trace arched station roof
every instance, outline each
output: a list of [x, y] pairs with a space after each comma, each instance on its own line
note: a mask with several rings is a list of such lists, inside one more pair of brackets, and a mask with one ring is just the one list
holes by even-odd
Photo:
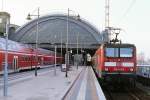
[[[71, 16], [67, 17], [67, 15], [61, 14], [52, 14], [54, 15], [49, 15], [43, 16], [38, 19], [34, 19], [18, 29], [15, 33], [9, 35], [9, 39], [19, 42], [31, 44], [35, 44], [37, 23], [37, 20], [39, 24], [38, 25], [39, 28], [38, 33], [38, 44], [42, 47], [47, 48], [51, 47], [51, 45], [56, 43], [60, 48], [62, 42], [63, 45], [63, 48], [65, 48], [65, 46], [67, 39], [67, 21], [68, 23], [68, 47], [71, 48], [76, 48], [78, 43], [79, 49], [80, 48], [97, 48], [97, 45], [95, 44], [99, 44], [104, 41], [99, 31], [89, 23], [83, 19], [81, 19], [81, 18], [77, 20], [75, 17], [76, 16]], [[78, 42], [77, 41], [78, 39]]]

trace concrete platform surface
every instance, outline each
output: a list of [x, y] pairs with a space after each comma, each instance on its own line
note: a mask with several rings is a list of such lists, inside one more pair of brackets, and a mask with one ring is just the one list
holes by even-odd
[[37, 78], [36, 76], [35, 78], [34, 74], [29, 77], [25, 78], [22, 80], [11, 85], [11, 82], [10, 85], [8, 88], [8, 97], [4, 97], [3, 94], [3, 90], [1, 87], [0, 92], [0, 100], [61, 100], [61, 99], [67, 90], [71, 85], [75, 79], [79, 74], [82, 71], [83, 67], [84, 66], [79, 66], [78, 70], [77, 71], [76, 66], [72, 66], [72, 68], [69, 72], [68, 70], [68, 75], [67, 79], [65, 76], [65, 72], [61, 72], [61, 70], [59, 69], [57, 69], [56, 76], [54, 74], [54, 70], [48, 70], [42, 73], [38, 74]]
[[105, 96], [98, 82], [98, 80], [97, 80], [93, 70], [91, 66], [88, 66], [85, 68], [84, 69], [77, 80], [72, 87], [68, 93], [63, 99], [64, 100], [106, 100]]

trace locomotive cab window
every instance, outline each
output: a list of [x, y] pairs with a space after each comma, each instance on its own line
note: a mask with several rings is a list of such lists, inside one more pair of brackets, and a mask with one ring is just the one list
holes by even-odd
[[105, 56], [108, 57], [119, 57], [118, 53], [119, 51], [119, 49], [117, 48], [105, 48]]
[[120, 57], [132, 57], [133, 55], [133, 48], [120, 48]]
[[133, 57], [133, 48], [114, 48], [106, 47], [105, 50], [105, 56], [108, 57]]

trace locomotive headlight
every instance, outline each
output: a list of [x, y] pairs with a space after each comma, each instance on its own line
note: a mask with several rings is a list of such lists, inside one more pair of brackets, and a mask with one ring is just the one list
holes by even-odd
[[105, 71], [108, 71], [108, 68], [105, 68]]
[[130, 71], [133, 71], [133, 68], [130, 68]]

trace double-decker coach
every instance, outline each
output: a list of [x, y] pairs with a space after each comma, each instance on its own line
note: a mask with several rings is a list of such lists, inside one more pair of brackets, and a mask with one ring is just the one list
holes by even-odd
[[[36, 67], [34, 66], [41, 65], [43, 66], [37, 66], [40, 67], [45, 67], [42, 65], [47, 65], [54, 64], [55, 55], [54, 51], [52, 51], [40, 48], [34, 49], [33, 49], [31, 45], [23, 44], [19, 43], [14, 41], [8, 40], [8, 71], [10, 72], [14, 72], [26, 69], [31, 69]], [[5, 51], [6, 53], [5, 47], [6, 45], [5, 40], [4, 38], [0, 38], [0, 74], [2, 74], [4, 68], [5, 62]], [[61, 55], [57, 53], [56, 57], [57, 63], [57, 64], [61, 64], [63, 60], [63, 56], [62, 58]]]

